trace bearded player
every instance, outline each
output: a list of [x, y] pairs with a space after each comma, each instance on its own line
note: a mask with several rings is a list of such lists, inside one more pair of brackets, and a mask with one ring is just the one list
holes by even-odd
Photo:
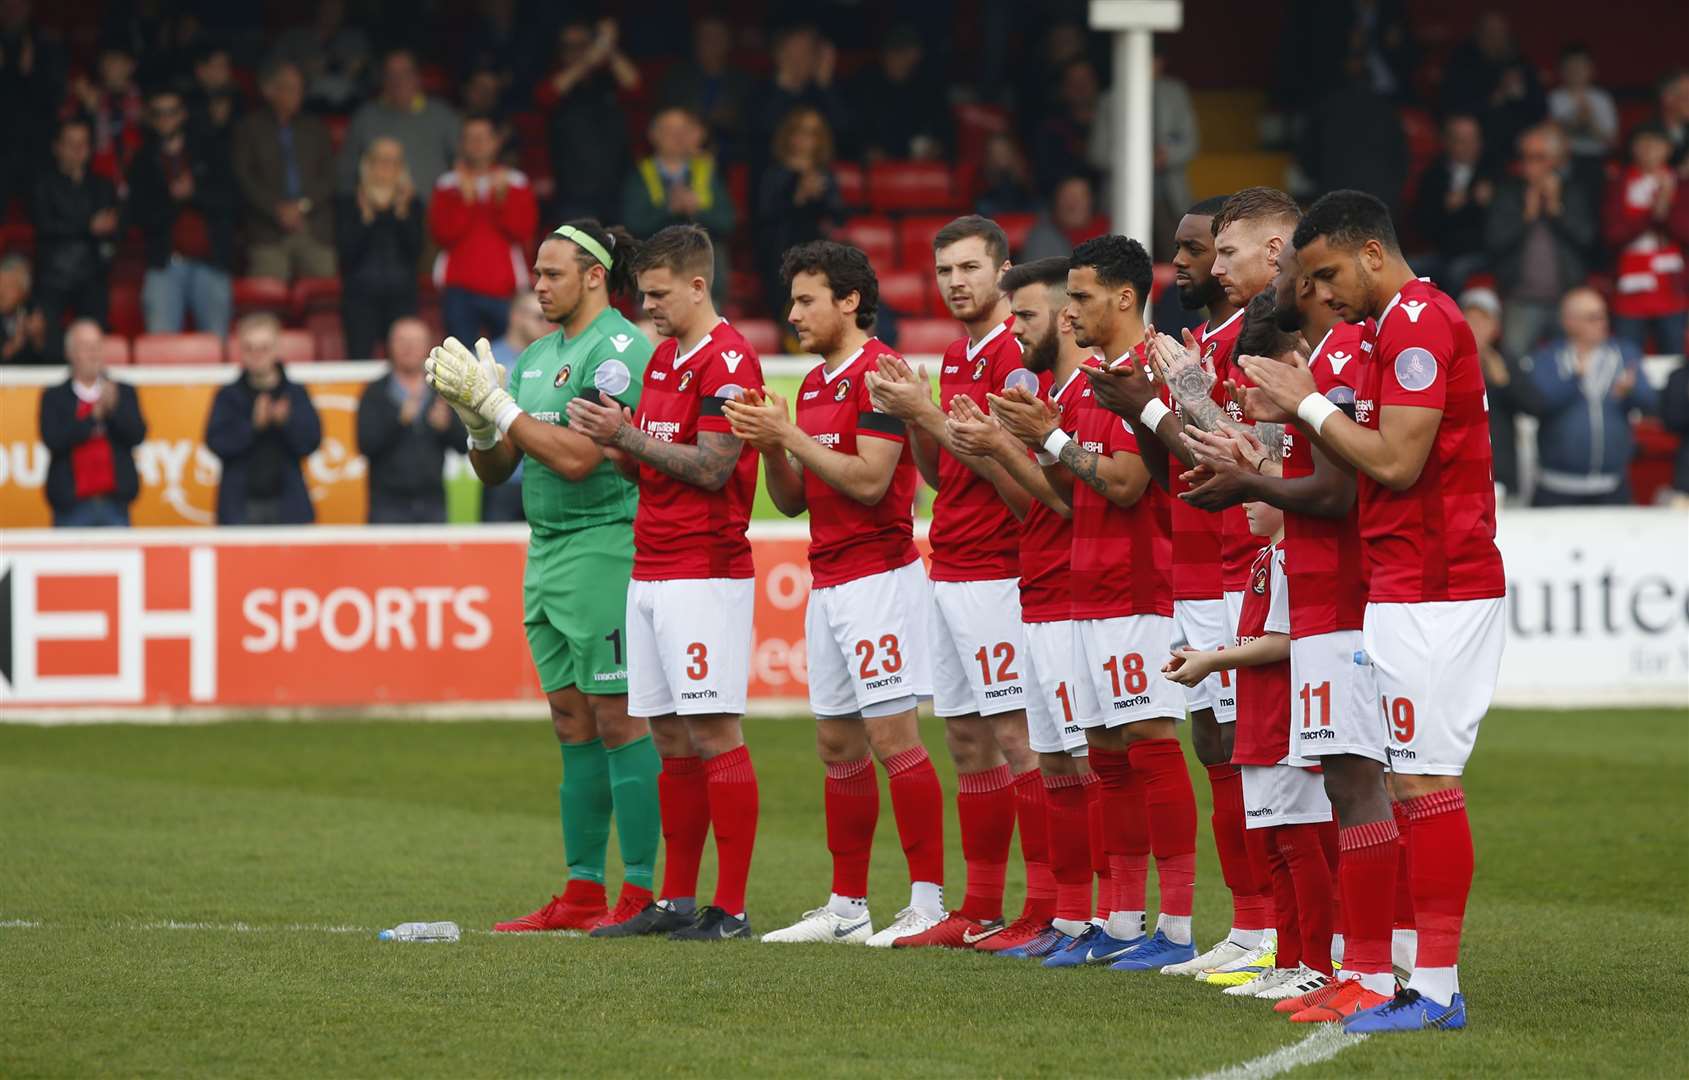
[[[634, 562], [627, 600], [630, 714], [648, 719], [662, 763], [659, 787], [665, 851], [662, 897], [631, 919], [592, 931], [601, 937], [667, 934], [671, 939], [715, 941], [752, 936], [745, 912], [745, 891], [758, 819], [758, 786], [741, 727], [748, 682], [754, 603], [754, 566], [746, 533], [756, 484], [756, 454], [729, 431], [722, 404], [762, 385], [761, 365], [752, 346], [716, 311], [710, 297], [715, 255], [708, 234], [692, 224], [663, 228], [641, 246], [634, 264], [645, 311], [664, 338], [648, 364], [637, 411], [629, 420], [619, 404], [576, 398], [567, 406], [571, 426], [629, 461], [640, 495], [634, 526]], [[705, 837], [714, 828], [719, 870], [713, 904], [696, 911], [694, 897]]]
[[[902, 420], [877, 410], [867, 390], [867, 375], [894, 352], [869, 334], [878, 304], [877, 278], [861, 250], [822, 240], [788, 250], [781, 269], [792, 300], [788, 319], [804, 348], [823, 359], [802, 383], [794, 422], [778, 394], [751, 392], [722, 406], [734, 433], [761, 452], [767, 489], [778, 510], [790, 517], [809, 511], [811, 586], [805, 617], [810, 702], [817, 721], [817, 747], [826, 767], [825, 806], [828, 842], [834, 865], [831, 897], [791, 926], [762, 936], [764, 942], [824, 942], [886, 946], [944, 920], [942, 794], [936, 772], [918, 735], [916, 698], [932, 692], [926, 666], [927, 579], [912, 537], [916, 471]], [[911, 903], [875, 934], [868, 910], [868, 868], [880, 799], [873, 758], [884, 764], [911, 880]]]
[[[1410, 828], [1405, 836], [1372, 783], [1348, 809], [1337, 800], [1343, 862], [1356, 867], [1358, 895], [1351, 895], [1345, 870], [1346, 966], [1362, 972], [1325, 1005], [1356, 1033], [1464, 1027], [1467, 1018], [1456, 963], [1473, 866], [1472, 841], [1460, 779], [1492, 696], [1504, 644], [1502, 559], [1496, 547], [1492, 459], [1483, 382], [1473, 335], [1453, 300], [1414, 273], [1402, 256], [1388, 210], [1376, 197], [1339, 190], [1317, 201], [1294, 233], [1297, 256], [1319, 299], [1346, 321], [1377, 320], [1353, 420], [1321, 392], [1303, 359], [1287, 364], [1251, 357], [1242, 370], [1279, 408], [1296, 416], [1299, 429], [1356, 469], [1360, 532], [1370, 574], [1362, 640], [1377, 683], [1381, 713], [1364, 730], [1340, 735], [1387, 753], [1392, 791]], [[1363, 954], [1352, 926], [1363, 907], [1373, 919], [1393, 909], [1398, 843], [1409, 843], [1412, 893], [1418, 930], [1416, 963], [1407, 987], [1389, 998], [1389, 949], [1372, 944]]]
[[[636, 244], [626, 232], [581, 219], [562, 226], [541, 244], [534, 266], [534, 290], [546, 319], [562, 328], [525, 348], [510, 375], [511, 392], [484, 339], [475, 356], [451, 338], [424, 364], [434, 386], [459, 410], [470, 430], [470, 463], [485, 484], [502, 483], [525, 455], [522, 500], [531, 531], [524, 582], [524, 626], [562, 752], [564, 773], [559, 792], [568, 880], [563, 893], [524, 918], [495, 925], [499, 931], [584, 930], [634, 917], [650, 903], [660, 823], [656, 782], [659, 766], [646, 721], [628, 716], [625, 594], [632, 563], [636, 491], [591, 439], [567, 426], [568, 403], [584, 394], [634, 404], [651, 345], [610, 303], [611, 292], [631, 292]], [[626, 875], [615, 911], [605, 912], [605, 858], [613, 812]]]
[[[1052, 967], [1109, 962], [1117, 970], [1153, 970], [1192, 959], [1191, 904], [1195, 873], [1195, 803], [1176, 728], [1184, 712], [1183, 696], [1155, 670], [1173, 642], [1169, 528], [1163, 492], [1152, 486], [1131, 427], [1096, 403], [1086, 384], [1071, 432], [1061, 426], [1060, 412], [1020, 391], [990, 398], [993, 410], [1016, 435], [1056, 459], [1044, 470], [1054, 486], [1071, 492], [1073, 543], [1070, 567], [1071, 615], [1078, 625], [1082, 661], [1101, 708], [1086, 731], [1090, 762], [1104, 787], [1105, 828], [1116, 907], [1103, 927], [1091, 926], [1067, 948], [1044, 959]], [[1070, 257], [1067, 307], [1079, 345], [1101, 351], [1109, 366], [1130, 366], [1143, 381], [1145, 314], [1153, 270], [1143, 246], [1123, 236], [1107, 236], [1080, 244]], [[1155, 851], [1162, 907], [1155, 935], [1144, 934], [1147, 853]]]
[[[1018, 811], [1028, 878], [1026, 906], [1013, 935], [1028, 937], [1049, 923], [1055, 900], [1037, 759], [1027, 744], [1026, 650], [1020, 614], [1019, 524], [1032, 499], [995, 458], [958, 455], [947, 434], [945, 405], [935, 404], [925, 374], [888, 360], [867, 381], [879, 407], [908, 424], [916, 465], [936, 492], [930, 529], [932, 597], [929, 622], [936, 714], [945, 720], [948, 748], [957, 769], [957, 808], [968, 881], [962, 906], [933, 929], [897, 941], [899, 947], [935, 946], [972, 948], [1002, 930], [1005, 869]], [[1001, 228], [987, 218], [969, 214], [945, 224], [933, 239], [937, 284], [950, 310], [968, 332], [949, 346], [941, 359], [939, 401], [946, 404], [964, 396], [983, 408], [989, 395], [1020, 379], [1033, 390], [1041, 390], [1039, 378], [1029, 378], [998, 277], [1008, 265], [1008, 242]]]
[[[1086, 750], [1085, 728], [1099, 709], [1090, 679], [1076, 659], [1083, 653], [1071, 612], [1072, 513], [1065, 494], [1056, 491], [1025, 445], [962, 394], [953, 400], [947, 425], [953, 445], [963, 454], [994, 457], [1033, 498], [1020, 527], [1020, 606], [1026, 644], [1028, 742], [1038, 758], [1045, 794], [1049, 859], [1056, 892], [1054, 913], [1039, 927], [1026, 920], [979, 944], [978, 948], [1017, 958], [1042, 958], [1067, 947], [1088, 928], [1092, 910], [1092, 853], [1090, 849], [1088, 781], [1095, 777], [1081, 768]], [[1051, 378], [1041, 397], [1059, 408], [1064, 427], [1073, 427], [1086, 382], [1078, 368], [1093, 354], [1076, 341], [1067, 308], [1068, 257], [1051, 257], [1012, 267], [1002, 278], [1026, 370]], [[1106, 919], [1112, 899], [1105, 897], [1101, 914]]]

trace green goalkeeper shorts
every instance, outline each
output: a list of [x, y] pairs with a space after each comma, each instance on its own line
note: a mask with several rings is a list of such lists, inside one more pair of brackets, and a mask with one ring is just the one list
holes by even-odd
[[625, 608], [633, 558], [632, 528], [626, 522], [535, 537], [530, 540], [524, 579], [524, 622], [531, 653], [543, 689], [546, 693], [574, 685], [588, 695], [625, 695], [627, 691]]

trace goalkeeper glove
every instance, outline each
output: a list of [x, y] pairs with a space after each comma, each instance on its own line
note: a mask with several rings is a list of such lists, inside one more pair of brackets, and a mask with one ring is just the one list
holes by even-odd
[[506, 372], [492, 357], [490, 344], [484, 338], [477, 341], [477, 353], [472, 353], [456, 338], [447, 338], [443, 345], [432, 351], [424, 366], [429, 381], [449, 403], [462, 406], [476, 414], [483, 423], [492, 425], [500, 432], [506, 432], [522, 410], [503, 387]]

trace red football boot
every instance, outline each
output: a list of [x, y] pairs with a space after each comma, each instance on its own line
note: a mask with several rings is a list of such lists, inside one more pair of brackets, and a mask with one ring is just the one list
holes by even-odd
[[1050, 927], [1049, 920], [1030, 917], [1023, 915], [1014, 922], [997, 932], [977, 940], [972, 947], [980, 951], [995, 952], [1018, 947], [1026, 944]]
[[926, 931], [896, 939], [892, 944], [897, 948], [933, 947], [963, 949], [975, 949], [980, 942], [998, 935], [1003, 931], [1003, 924], [999, 921], [984, 925], [962, 916], [957, 912], [951, 912], [942, 920]]
[[624, 882], [620, 894], [617, 905], [603, 915], [591, 929], [596, 929], [621, 923], [636, 916], [655, 900], [651, 890]]
[[1301, 1023], [1320, 1023], [1337, 1022], [1354, 1013], [1389, 1002], [1391, 997], [1373, 992], [1365, 988], [1359, 980], [1347, 980], [1337, 984], [1337, 992], [1320, 1004], [1312, 1005], [1290, 1015], [1290, 1021]]
[[494, 923], [494, 932], [589, 931], [606, 915], [606, 895], [602, 884], [577, 879], [568, 881], [563, 894], [552, 897], [550, 901], [532, 913], [514, 920]]

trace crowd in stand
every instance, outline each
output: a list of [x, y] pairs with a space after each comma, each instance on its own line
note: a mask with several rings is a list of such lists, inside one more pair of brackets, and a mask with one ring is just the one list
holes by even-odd
[[[26, 0], [0, 0], [0, 92], [8, 103], [0, 193], [7, 249], [0, 261], [0, 363], [73, 362], [72, 321], [109, 329], [112, 275], [137, 274], [145, 331], [229, 333], [244, 308], [236, 282], [338, 280], [340, 356], [387, 356], [395, 365], [369, 418], [369, 431], [411, 430], [394, 459], [418, 463], [446, 418], [404, 368], [419, 332], [490, 337], [513, 349], [532, 330], [511, 320], [535, 238], [554, 222], [589, 215], [645, 235], [677, 221], [701, 224], [717, 244], [716, 300], [731, 314], [779, 318], [778, 258], [792, 244], [851, 231], [863, 168], [883, 162], [944, 162], [954, 209], [1026, 219], [1013, 236], [1018, 259], [1061, 253], [1109, 228], [1104, 206], [1118, 118], [1097, 36], [1056, 20], [1003, 78], [968, 87], [943, 77], [932, 26], [900, 25], [846, 59], [814, 25], [746, 29], [707, 15], [692, 24], [689, 54], [655, 66], [632, 58], [615, 19], [519, 18], [515, 0], [483, 3], [447, 65], [405, 47], [380, 49], [337, 0], [319, 2], [307, 23], [265, 39], [211, 34], [190, 15], [121, 23], [80, 54], [37, 26]], [[1356, 186], [1387, 199], [1418, 249], [1413, 264], [1455, 292], [1485, 331], [1500, 484], [1519, 490], [1513, 418], [1537, 417], [1536, 500], [1627, 501], [1632, 414], [1657, 413], [1672, 431], [1689, 430], [1689, 382], [1680, 370], [1661, 393], [1639, 374], [1642, 353], [1682, 353], [1689, 302], [1683, 267], [1689, 224], [1689, 69], [1663, 75], [1651, 116], [1626, 126], [1587, 49], [1568, 45], [1552, 75], [1521, 53], [1503, 16], [1484, 13], [1444, 68], [1439, 101], [1413, 93], [1419, 54], [1400, 4], [1291, 5], [1285, 41], [1323, 56], [1281, 92], [1307, 193]], [[1186, 169], [1203, 145], [1191, 94], [1157, 59], [1154, 80], [1157, 251], [1193, 195]], [[1414, 170], [1400, 110], [1433, 108], [1441, 126], [1441, 154]], [[962, 129], [960, 106], [984, 102], [1003, 123], [978, 139]], [[261, 396], [243, 320], [228, 346]], [[383, 493], [388, 508], [418, 497], [399, 488]], [[283, 404], [275, 439], [299, 419]], [[1675, 481], [1689, 491], [1689, 458]]]

